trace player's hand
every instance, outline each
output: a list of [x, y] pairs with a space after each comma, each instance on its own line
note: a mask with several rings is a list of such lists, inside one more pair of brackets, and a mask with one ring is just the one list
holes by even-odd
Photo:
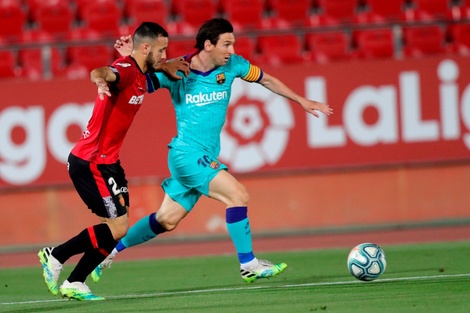
[[104, 79], [100, 78], [96, 78], [95, 81], [95, 83], [98, 88], [98, 94], [101, 100], [104, 100], [104, 96], [106, 95], [110, 97], [111, 97], [111, 93], [110, 93], [108, 84]]
[[300, 103], [304, 109], [304, 110], [313, 115], [316, 117], [320, 117], [317, 111], [319, 111], [328, 116], [332, 114], [333, 114], [333, 110], [329, 105], [319, 102], [311, 100], [305, 99], [304, 97]]
[[183, 72], [186, 77], [189, 75], [190, 71], [189, 66], [189, 62], [185, 61], [183, 57], [178, 58], [172, 59], [166, 62], [161, 63], [158, 69], [165, 72], [173, 78], [178, 80], [183, 78], [181, 76], [176, 73], [179, 71]]
[[121, 56], [126, 56], [131, 54], [132, 52], [133, 46], [133, 42], [131, 34], [126, 36], [122, 36], [118, 39], [116, 41], [114, 45], [114, 48], [119, 52]]

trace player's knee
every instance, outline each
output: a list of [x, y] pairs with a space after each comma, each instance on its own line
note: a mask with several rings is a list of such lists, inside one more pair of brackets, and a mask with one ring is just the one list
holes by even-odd
[[121, 226], [118, 228], [116, 233], [114, 237], [115, 237], [115, 240], [119, 240], [123, 238], [125, 236], [126, 236], [128, 229], [129, 228], [127, 224], [127, 227], [123, 226]]
[[167, 231], [171, 231], [175, 229], [178, 225], [181, 219], [177, 216], [170, 214], [163, 214], [159, 212], [157, 214], [157, 222]]
[[247, 206], [249, 201], [249, 195], [246, 189], [242, 184], [236, 191], [232, 196], [232, 200], [235, 206]]
[[118, 218], [107, 222], [109, 223], [108, 224], [115, 240], [119, 240], [125, 236], [126, 235], [129, 228], [129, 220], [126, 218]]

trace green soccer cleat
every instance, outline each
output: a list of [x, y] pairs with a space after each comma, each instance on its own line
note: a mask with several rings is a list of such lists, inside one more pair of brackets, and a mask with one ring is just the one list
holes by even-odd
[[245, 282], [250, 283], [254, 282], [260, 278], [269, 278], [274, 277], [283, 272], [287, 268], [287, 264], [285, 263], [274, 264], [266, 260], [259, 260], [257, 265], [252, 269], [248, 269], [240, 268], [240, 273], [242, 278]]
[[63, 284], [60, 286], [59, 290], [63, 298], [74, 299], [80, 301], [93, 301], [106, 300], [103, 297], [94, 295], [86, 284], [82, 282], [72, 282], [72, 283], [67, 280], [65, 280]]
[[101, 264], [100, 264], [92, 271], [91, 276], [91, 277], [94, 283], [98, 283], [100, 280], [102, 276], [103, 265]]
[[100, 280], [102, 276], [103, 270], [105, 268], [111, 268], [111, 265], [115, 254], [112, 253], [108, 255], [105, 260], [101, 263], [92, 271], [91, 276], [92, 280], [96, 283], [98, 283]]
[[58, 281], [60, 273], [62, 270], [62, 265], [51, 253], [54, 248], [50, 247], [46, 247], [38, 251], [38, 256], [43, 269], [43, 273], [44, 281], [47, 286], [48, 290], [54, 295], [58, 295]]

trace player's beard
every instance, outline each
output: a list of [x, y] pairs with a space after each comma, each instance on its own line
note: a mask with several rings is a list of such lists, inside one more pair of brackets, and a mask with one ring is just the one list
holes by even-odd
[[149, 72], [153, 72], [157, 71], [157, 66], [159, 66], [155, 63], [157, 63], [154, 59], [153, 54], [151, 51], [146, 58], [145, 62], [146, 62], [147, 67], [147, 71]]

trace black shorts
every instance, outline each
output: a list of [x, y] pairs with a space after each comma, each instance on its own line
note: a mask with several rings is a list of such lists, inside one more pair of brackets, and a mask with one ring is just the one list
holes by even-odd
[[127, 182], [124, 171], [119, 162], [112, 164], [94, 164], [79, 158], [72, 154], [69, 154], [68, 163], [68, 171], [76, 190], [84, 202], [92, 212], [101, 217], [110, 218], [115, 218], [127, 214], [127, 208], [129, 205], [129, 196]]

